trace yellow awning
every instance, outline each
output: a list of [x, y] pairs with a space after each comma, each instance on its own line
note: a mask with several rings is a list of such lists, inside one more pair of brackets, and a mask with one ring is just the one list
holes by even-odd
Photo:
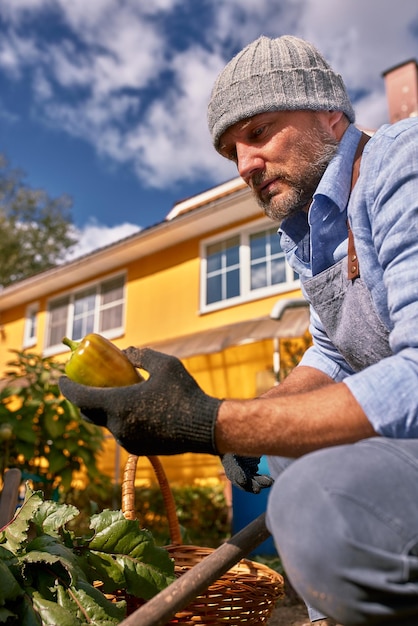
[[309, 325], [309, 311], [307, 307], [289, 309], [284, 312], [280, 320], [275, 320], [267, 316], [239, 322], [163, 341], [147, 344], [150, 348], [182, 358], [214, 353], [222, 351], [231, 346], [236, 346], [268, 339], [279, 338], [291, 338], [303, 336]]

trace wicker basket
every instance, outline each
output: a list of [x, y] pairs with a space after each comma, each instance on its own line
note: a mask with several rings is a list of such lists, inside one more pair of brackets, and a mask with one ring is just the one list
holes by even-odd
[[[225, 624], [232, 626], [244, 624], [249, 626], [265, 624], [270, 616], [278, 599], [284, 595], [284, 582], [280, 574], [264, 565], [246, 559], [242, 559], [208, 588], [204, 594], [198, 596], [183, 610], [175, 615], [169, 624], [210, 626]], [[179, 577], [215, 550], [215, 549], [183, 544], [173, 495], [162, 465], [158, 457], [148, 457], [154, 469], [164, 500], [172, 544], [165, 547], [174, 560], [175, 566], [175, 575]], [[126, 518], [135, 520], [135, 476], [138, 457], [130, 454], [125, 467], [122, 488], [122, 510]]]

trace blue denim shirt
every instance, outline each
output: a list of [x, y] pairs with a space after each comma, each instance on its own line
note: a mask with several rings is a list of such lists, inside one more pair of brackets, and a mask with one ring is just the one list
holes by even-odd
[[335, 380], [344, 382], [359, 402], [376, 431], [387, 437], [418, 438], [418, 118], [411, 118], [392, 125], [386, 125], [379, 129], [365, 147], [361, 163], [360, 176], [350, 198], [352, 163], [361, 132], [351, 125], [344, 134], [337, 153], [321, 179], [308, 214], [301, 213], [283, 222], [280, 229], [282, 246], [290, 264], [300, 275], [303, 289], [303, 282], [337, 262], [347, 254], [347, 212], [353, 232], [362, 278], [370, 291], [377, 313], [390, 332], [389, 341], [393, 355], [357, 373], [353, 372], [327, 337], [315, 312], [311, 310], [311, 329], [314, 345], [305, 354], [301, 363], [322, 370]]

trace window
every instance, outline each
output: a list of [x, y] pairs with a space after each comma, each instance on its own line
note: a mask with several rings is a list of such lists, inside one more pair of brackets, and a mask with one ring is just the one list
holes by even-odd
[[76, 341], [82, 339], [87, 333], [96, 332], [111, 337], [122, 331], [125, 299], [124, 292], [125, 281], [124, 276], [119, 276], [87, 287], [73, 293], [51, 301], [49, 305], [49, 314], [46, 349], [57, 346], [61, 347], [62, 337], [67, 336]]
[[24, 331], [23, 346], [25, 348], [30, 347], [36, 344], [37, 340], [37, 330], [38, 318], [39, 304], [35, 303], [28, 306], [26, 310], [25, 319]]
[[277, 284], [286, 282], [286, 264], [284, 254], [281, 249], [280, 241], [275, 228], [269, 230], [255, 233], [250, 235], [249, 239], [250, 259], [250, 289], [253, 290]]
[[49, 314], [49, 323], [48, 332], [47, 347], [56, 345], [61, 343], [63, 337], [67, 335], [67, 323], [70, 301], [70, 297], [66, 297], [55, 301], [50, 305]]
[[239, 236], [236, 236], [219, 243], [207, 246], [207, 304], [230, 298], [239, 295], [240, 289], [239, 240]]
[[287, 263], [285, 257], [276, 228], [264, 228], [260, 226], [232, 235], [222, 240], [203, 242], [201, 253], [202, 261], [201, 265], [202, 277], [201, 310], [210, 310], [235, 303], [235, 302], [253, 299], [295, 288], [295, 283], [298, 278]]

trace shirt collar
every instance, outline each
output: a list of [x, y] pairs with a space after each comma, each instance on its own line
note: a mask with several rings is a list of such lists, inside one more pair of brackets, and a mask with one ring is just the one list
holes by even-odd
[[356, 149], [362, 132], [350, 123], [339, 144], [338, 149], [336, 154], [329, 164], [314, 194], [314, 199], [320, 195], [328, 197], [332, 202], [336, 204], [341, 212], [345, 210], [351, 190], [352, 166]]
[[282, 235], [282, 247], [285, 249], [296, 243], [300, 243], [309, 230], [309, 225], [315, 218], [317, 205], [322, 203], [315, 203], [315, 199], [324, 196], [329, 198], [338, 208], [342, 213], [346, 208], [351, 190], [352, 167], [355, 153], [362, 132], [351, 123], [340, 141], [337, 152], [327, 168], [314, 194], [313, 201], [309, 214], [309, 223], [307, 214], [302, 211], [284, 220], [277, 231]]

